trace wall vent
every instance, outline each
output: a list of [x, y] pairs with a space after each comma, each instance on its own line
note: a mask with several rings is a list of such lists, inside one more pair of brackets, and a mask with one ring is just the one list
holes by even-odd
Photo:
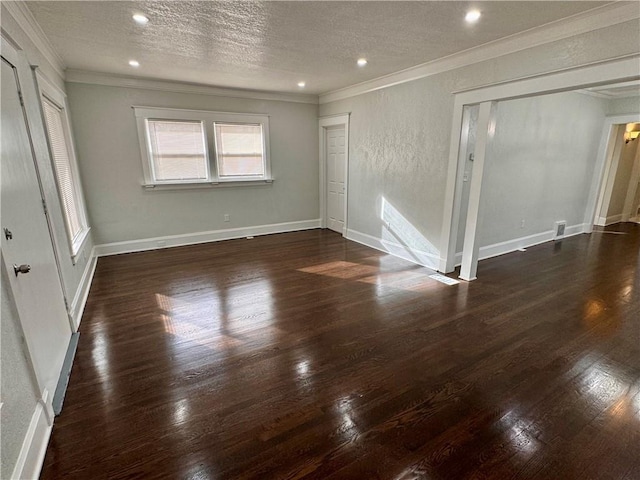
[[557, 221], [556, 223], [555, 221], [554, 236], [554, 240], [563, 238], [565, 234], [566, 225], [566, 221]]

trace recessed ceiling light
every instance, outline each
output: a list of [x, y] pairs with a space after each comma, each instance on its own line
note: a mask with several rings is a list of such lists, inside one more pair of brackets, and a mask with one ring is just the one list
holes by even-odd
[[360, 67], [364, 67], [368, 62], [365, 58], [361, 58], [357, 60], [357, 65]]
[[140, 65], [141, 64], [137, 61], [135, 60], [131, 60], [128, 62], [130, 66], [135, 67], [139, 67]]
[[468, 11], [465, 17], [465, 20], [469, 23], [474, 23], [478, 21], [482, 13], [478, 10], [471, 10], [469, 11]]
[[133, 17], [134, 21], [139, 24], [141, 25], [145, 25], [149, 22], [149, 18], [144, 15], [140, 14], [134, 14]]
[[306, 84], [304, 81], [298, 82], [298, 87], [303, 88], [307, 85]]

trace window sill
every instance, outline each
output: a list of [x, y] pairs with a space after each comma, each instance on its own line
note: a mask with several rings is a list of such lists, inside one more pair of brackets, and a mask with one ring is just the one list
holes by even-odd
[[71, 256], [72, 264], [76, 265], [78, 257], [80, 253], [83, 249], [88, 238], [89, 237], [90, 227], [87, 227], [79, 233], [71, 246], [71, 250], [72, 254]]
[[178, 190], [189, 189], [212, 188], [243, 187], [271, 185], [274, 181], [274, 179], [260, 179], [258, 180], [238, 180], [214, 182], [188, 182], [166, 183], [147, 183], [142, 185], [143, 189], [148, 190]]

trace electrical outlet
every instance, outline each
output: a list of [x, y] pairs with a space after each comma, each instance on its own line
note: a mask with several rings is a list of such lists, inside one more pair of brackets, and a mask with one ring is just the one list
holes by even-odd
[[224, 222], [230, 222], [230, 215], [228, 214], [224, 214]]

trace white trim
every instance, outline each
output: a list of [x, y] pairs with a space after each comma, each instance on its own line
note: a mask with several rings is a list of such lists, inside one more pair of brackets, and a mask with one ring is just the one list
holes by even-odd
[[216, 87], [210, 85], [142, 78], [74, 69], [66, 69], [66, 81], [72, 83], [78, 83], [128, 88], [133, 88], [169, 92], [195, 94], [226, 97], [300, 103], [311, 104], [318, 104], [318, 96], [309, 94], [284, 93]]
[[578, 35], [591, 31], [626, 22], [640, 17], [640, 10], [635, 2], [621, 2], [606, 5], [512, 35], [416, 66], [354, 85], [320, 94], [319, 103], [324, 104], [438, 74], [502, 56]]
[[85, 267], [84, 271], [73, 299], [69, 308], [69, 313], [71, 317], [73, 330], [74, 332], [78, 331], [92, 282], [97, 264], [97, 258], [93, 248], [90, 253], [90, 257]]
[[265, 186], [273, 184], [275, 180], [273, 177], [268, 179], [246, 180], [232, 180], [234, 181], [222, 180], [215, 182], [208, 181], [202, 182], [179, 182], [173, 183], [169, 182], [142, 184], [143, 189], [148, 191], [157, 190], [180, 190], [187, 189], [210, 188], [246, 187], [254, 187]]
[[349, 127], [350, 113], [346, 113], [321, 117], [318, 122], [319, 128], [319, 173], [320, 217], [322, 229], [327, 227], [327, 199], [326, 184], [327, 168], [325, 155], [326, 135], [327, 128], [340, 125], [344, 126], [345, 132], [345, 181], [344, 204], [344, 223], [342, 235], [346, 236], [348, 228], [348, 193], [349, 189], [348, 185], [349, 179]]
[[44, 461], [47, 447], [53, 426], [53, 424], [48, 422], [45, 406], [47, 401], [48, 394], [46, 389], [41, 399], [37, 402], [19, 454], [12, 474], [10, 478], [15, 479], [34, 479], [39, 477]]
[[619, 223], [623, 221], [623, 214], [619, 214], [610, 216], [602, 219], [604, 220], [601, 226], [608, 226], [614, 224]]
[[[40, 70], [35, 69], [36, 87], [44, 132], [47, 144], [50, 164], [59, 199], [71, 260], [74, 266], [88, 236], [90, 230], [83, 189], [81, 184], [73, 134], [70, 119], [66, 93], [51, 82]], [[70, 232], [69, 220], [65, 210], [54, 156], [43, 105], [45, 101], [57, 107], [60, 111], [61, 120], [68, 156], [74, 200], [76, 204], [81, 230], [72, 236]], [[55, 241], [53, 246], [57, 248]]]
[[[443, 221], [441, 240], [443, 262], [440, 271], [446, 273], [452, 272], [455, 256], [455, 249], [451, 248], [451, 239], [453, 212], [460, 209], [460, 201], [455, 194], [456, 184], [460, 184], [457, 177], [465, 173], [458, 166], [460, 139], [464, 105], [471, 105], [483, 102], [535, 96], [540, 94], [573, 90], [584, 87], [633, 79], [640, 79], [639, 54], [622, 59], [612, 60], [539, 76], [491, 86], [457, 94], [454, 101], [451, 138], [445, 194]], [[586, 213], [593, 212], [596, 200], [592, 183], [592, 192], [585, 210]], [[596, 172], [600, 170], [596, 164]]]
[[585, 222], [601, 226], [606, 225], [606, 216], [609, 205], [623, 143], [621, 132], [621, 125], [634, 122], [640, 122], [640, 114], [626, 114], [622, 115], [607, 116], [604, 122], [592, 182], [590, 199], [585, 215]]
[[348, 229], [345, 237], [350, 240], [406, 260], [412, 263], [420, 265], [431, 269], [435, 271], [438, 267], [439, 261], [439, 257], [433, 254], [415, 249], [398, 243], [372, 236], [352, 229]]
[[[555, 232], [551, 230], [543, 232], [482, 247], [479, 250], [478, 260], [483, 260], [510, 253], [515, 251], [551, 241], [553, 241]], [[578, 224], [565, 228], [565, 235], [560, 239], [556, 239], [559, 241], [568, 237], [584, 233], [589, 224]], [[460, 266], [462, 262], [462, 252], [457, 252], [455, 258], [455, 266]]]
[[464, 235], [463, 258], [459, 278], [470, 281], [476, 278], [479, 250], [478, 234], [482, 220], [480, 214], [484, 167], [487, 149], [488, 151], [494, 139], [496, 111], [497, 106], [496, 102], [484, 102], [480, 104], [477, 125], [476, 139], [474, 149], [474, 162], [469, 191], [468, 205]]
[[[132, 106], [136, 120], [144, 180], [143, 187], [147, 188], [172, 189], [197, 188], [225, 184], [232, 186], [256, 183], [272, 183], [271, 175], [269, 115], [257, 113], [226, 112], [202, 110], [139, 106]], [[166, 181], [156, 180], [154, 170], [151, 151], [151, 143], [148, 125], [150, 120], [172, 120], [199, 123], [202, 129], [206, 164], [206, 179], [200, 180], [191, 179], [182, 181], [176, 180]], [[261, 125], [263, 156], [262, 161], [264, 172], [262, 176], [232, 177], [221, 177], [215, 129], [215, 123], [235, 123]]]
[[158, 237], [96, 245], [94, 250], [96, 257], [120, 254], [197, 244], [279, 233], [283, 233], [320, 228], [320, 219], [309, 220], [227, 229], [198, 232], [193, 233]]
[[18, 0], [2, 2], [2, 6], [5, 7], [11, 16], [26, 35], [59, 76], [61, 80], [65, 80], [65, 65], [61, 56], [55, 51], [46, 35], [29, 10], [24, 1]]
[[636, 152], [634, 157], [632, 171], [629, 180], [623, 210], [623, 221], [628, 221], [630, 217], [635, 215], [633, 203], [636, 195], [636, 191], [640, 182], [640, 147], [636, 147]]

